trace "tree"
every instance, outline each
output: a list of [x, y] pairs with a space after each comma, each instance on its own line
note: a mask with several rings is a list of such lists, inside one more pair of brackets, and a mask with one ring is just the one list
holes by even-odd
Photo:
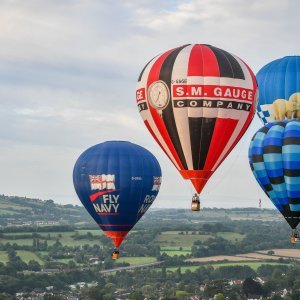
[[275, 268], [273, 272], [272, 273], [272, 279], [275, 280], [280, 280], [282, 276], [282, 272], [280, 268]]
[[176, 297], [180, 298], [187, 299], [187, 298], [189, 295], [189, 293], [188, 292], [179, 290], [180, 291], [176, 291]]
[[83, 299], [96, 300], [102, 300], [103, 298], [103, 292], [102, 292], [100, 287], [96, 286], [95, 287], [85, 288], [84, 287], [81, 293], [82, 300]]
[[130, 299], [135, 300], [144, 300], [144, 298], [143, 294], [140, 290], [136, 290], [138, 291], [134, 291], [130, 296]]
[[28, 263], [28, 270], [35, 271], [39, 271], [41, 270], [41, 266], [40, 266], [39, 262], [38, 262], [34, 260], [30, 260]]
[[242, 286], [243, 293], [248, 297], [249, 294], [258, 295], [263, 295], [263, 290], [262, 285], [258, 282], [257, 282], [251, 278], [246, 278], [243, 283]]
[[225, 300], [225, 296], [221, 293], [219, 293], [215, 295], [215, 300]]
[[76, 262], [75, 264], [74, 260], [70, 260], [68, 263], [68, 268], [72, 269], [76, 268]]

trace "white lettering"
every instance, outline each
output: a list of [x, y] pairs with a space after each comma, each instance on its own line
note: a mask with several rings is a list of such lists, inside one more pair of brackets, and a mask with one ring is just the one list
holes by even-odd
[[240, 94], [240, 90], [238, 89], [233, 89], [233, 98], [239, 98]]
[[232, 102], [229, 102], [229, 104], [227, 106], [228, 109], [233, 107], [233, 106]]
[[243, 109], [243, 103], [238, 103], [237, 108], [238, 109]]
[[177, 106], [180, 107], [184, 107], [184, 101], [180, 100], [181, 101], [177, 101]]
[[203, 107], [211, 107], [212, 105], [212, 101], [208, 101], [204, 100], [203, 103]]
[[200, 95], [198, 96], [202, 95], [202, 87], [196, 87], [192, 86], [191, 91], [191, 95], [195, 96]]
[[248, 100], [252, 100], [253, 98], [253, 93], [254, 92], [250, 91], [248, 93]]
[[117, 203], [120, 195], [112, 195], [114, 199], [115, 203]]
[[246, 92], [246, 90], [243, 90], [241, 93], [241, 98], [244, 99], [247, 97]]
[[224, 97], [230, 97], [231, 99], [231, 92], [230, 88], [228, 88], [225, 90]]
[[176, 96], [183, 96], [184, 95], [184, 91], [183, 87], [176, 87]]
[[101, 212], [101, 208], [100, 210], [99, 204], [95, 204], [93, 203], [94, 208], [96, 212]]
[[221, 96], [222, 94], [222, 89], [220, 87], [216, 87], [214, 90], [214, 95], [217, 96]]
[[197, 107], [197, 101], [190, 101], [190, 107]]
[[118, 210], [119, 204], [112, 204], [112, 206], [114, 209], [114, 211], [115, 213], [119, 211]]

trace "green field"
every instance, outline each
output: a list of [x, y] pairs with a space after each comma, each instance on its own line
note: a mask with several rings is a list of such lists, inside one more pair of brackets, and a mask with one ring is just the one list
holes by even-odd
[[[70, 231], [72, 232], [39, 232], [38, 234], [45, 238], [49, 236], [52, 239], [47, 241], [48, 246], [53, 245], [56, 241], [57, 238], [61, 244], [62, 243], [63, 246], [84, 246], [85, 244], [92, 245], [96, 244], [100, 246], [101, 245], [100, 240], [96, 239], [85, 239], [73, 240], [75, 239], [71, 236], [74, 236], [76, 232], [74, 231]], [[18, 233], [12, 234], [14, 233], [8, 235], [13, 235], [17, 238], [15, 239], [6, 239], [4, 234], [4, 238], [0, 238], [0, 243], [5, 244], [7, 243], [28, 246], [32, 246], [33, 244], [33, 240], [32, 238], [24, 239], [22, 238], [18, 239], [17, 236], [22, 234]], [[86, 234], [86, 232], [90, 232], [93, 234], [98, 230], [79, 230], [82, 231], [78, 234]], [[40, 242], [44, 242], [44, 240], [40, 238]], [[31, 236], [31, 233], [28, 233], [28, 236]], [[23, 235], [26, 234], [27, 236], [27, 233], [23, 233]], [[100, 232], [100, 230], [97, 231]]]
[[8, 256], [6, 251], [0, 251], [0, 262], [5, 264], [6, 263], [8, 262]]
[[[9, 203], [7, 203], [3, 202], [5, 203], [0, 203], [0, 209], [3, 209], [12, 211], [17, 210], [24, 211], [24, 207], [16, 205], [13, 205]], [[32, 210], [32, 208], [30, 207], [26, 207], [26, 210]]]
[[[255, 271], [262, 265], [287, 265], [282, 263], [274, 262], [261, 261], [259, 262], [237, 262], [225, 263], [205, 264], [189, 266], [182, 266], [181, 269], [182, 272], [187, 272], [185, 271], [190, 270], [192, 273], [200, 267], [205, 266], [212, 266], [213, 268], [217, 268], [227, 266], [248, 266], [254, 270]], [[167, 268], [167, 271], [174, 272], [179, 268], [177, 267], [171, 267]]]
[[220, 237], [229, 241], [233, 242], [240, 241], [244, 239], [245, 235], [239, 233], [229, 232], [220, 232], [215, 235], [218, 237]]
[[60, 262], [66, 264], [70, 263], [68, 262], [71, 261], [75, 261], [73, 262], [77, 265], [81, 265], [77, 263], [76, 262], [73, 258], [65, 258], [63, 259], [55, 259], [55, 261]]
[[[4, 244], [9, 243], [13, 245], [14, 244], [16, 244], [22, 246], [32, 246], [33, 244], [33, 239], [6, 239], [0, 238], [0, 243]], [[55, 244], [55, 240], [49, 240], [48, 242], [47, 240], [48, 246]], [[44, 241], [42, 240], [41, 240], [42, 242]]]
[[161, 246], [167, 247], [172, 246], [180, 246], [191, 247], [194, 243], [195, 241], [199, 240], [203, 241], [208, 239], [212, 236], [208, 235], [190, 234], [179, 234], [179, 231], [165, 231], [167, 232], [163, 232], [155, 238], [154, 242], [155, 242]]
[[190, 252], [192, 251], [185, 250], [187, 251], [181, 250], [183, 251], [177, 250], [163, 250], [159, 252], [161, 253], [160, 254], [166, 253], [167, 255], [172, 257], [173, 256], [178, 255], [176, 256], [184, 255], [184, 256], [192, 253]]
[[162, 246], [160, 247], [161, 251], [189, 251], [189, 252], [191, 251], [191, 247], [187, 247], [183, 246], [184, 247], [174, 246]]
[[257, 262], [257, 261], [255, 262], [238, 262], [226, 263], [212, 264], [213, 267], [216, 268], [227, 266], [244, 266], [246, 265], [250, 267], [255, 271], [262, 265], [288, 265], [286, 264], [285, 264], [277, 262], [271, 262], [263, 261]]
[[1, 214], [5, 215], [9, 214], [10, 215], [18, 214], [18, 212], [10, 210], [9, 208], [5, 209], [0, 208], [0, 216]]
[[143, 264], [152, 263], [157, 261], [155, 257], [120, 257], [118, 261], [118, 262], [122, 263], [123, 262], [129, 263], [131, 265], [139, 264]]
[[45, 263], [34, 253], [30, 251], [20, 250], [18, 250], [17, 253], [18, 257], [19, 255], [21, 259], [26, 263], [27, 263], [31, 260], [34, 260], [38, 262], [42, 265]]
[[182, 248], [189, 248], [182, 250], [188, 251], [196, 240], [205, 241], [211, 238], [216, 238], [220, 237], [233, 242], [237, 241], [241, 241], [244, 237], [244, 235], [238, 233], [230, 232], [224, 232], [211, 235], [201, 234], [197, 234], [200, 232], [184, 231], [166, 231], [159, 234], [156, 238], [154, 242], [158, 243], [162, 248], [163, 251], [170, 250], [180, 250], [178, 249], [169, 249], [172, 248], [177, 248], [180, 246], [185, 246]]
[[76, 230], [79, 234], [80, 235], [84, 235], [88, 233], [89, 231], [92, 235], [97, 236], [104, 235], [103, 231], [99, 228], [100, 229], [82, 229]]

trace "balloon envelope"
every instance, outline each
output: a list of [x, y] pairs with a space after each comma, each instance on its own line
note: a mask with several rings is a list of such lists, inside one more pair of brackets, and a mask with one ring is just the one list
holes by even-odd
[[297, 226], [300, 220], [300, 121], [296, 120], [285, 120], [281, 122], [273, 122], [269, 123], [256, 132], [252, 139], [249, 149], [249, 162], [253, 173], [256, 179], [264, 191], [276, 207], [282, 214], [293, 230]]
[[257, 113], [259, 117], [264, 124], [277, 120], [289, 119], [291, 118], [300, 117], [300, 61], [300, 56], [288, 56], [275, 60], [269, 63], [260, 69], [256, 76], [259, 89], [259, 97], [257, 109]]
[[144, 68], [139, 76], [136, 91], [136, 97], [138, 108], [146, 126], [156, 141], [179, 171], [184, 179], [190, 179], [199, 194], [209, 178], [230, 152], [240, 139], [248, 127], [254, 115], [256, 108], [256, 96], [257, 86], [254, 74], [246, 64], [239, 58], [223, 50], [209, 45], [196, 44], [194, 45], [185, 45], [168, 51], [153, 58]]
[[76, 192], [83, 205], [96, 222], [105, 233], [109, 237], [114, 241], [116, 247], [118, 248], [127, 234], [144, 214], [156, 198], [161, 184], [161, 170], [157, 159], [146, 149], [133, 143], [120, 141], [109, 141], [94, 146], [88, 149], [80, 155], [74, 167], [73, 174], [73, 181]]

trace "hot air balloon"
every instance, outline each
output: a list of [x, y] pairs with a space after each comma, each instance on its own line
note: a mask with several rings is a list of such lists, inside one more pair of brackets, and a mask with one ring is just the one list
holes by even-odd
[[256, 179], [263, 190], [283, 216], [293, 230], [291, 242], [299, 242], [297, 229], [296, 228], [300, 220], [300, 120], [283, 120], [285, 121], [270, 122], [256, 132], [252, 139], [249, 148], [249, 162], [253, 173]]
[[196, 191], [191, 210], [199, 210], [199, 206], [195, 205], [198, 196], [209, 179], [241, 138], [250, 124], [256, 109], [256, 98], [257, 86], [255, 76], [249, 67], [239, 58], [225, 51], [210, 45], [200, 44], [189, 44], [168, 51], [153, 58], [144, 68], [139, 76], [136, 91], [137, 106], [147, 128], [156, 141], [178, 170], [184, 179], [191, 181]]
[[273, 61], [262, 67], [256, 76], [259, 88], [259, 93], [257, 111], [258, 116], [264, 124], [277, 120], [281, 120], [295, 118], [300, 118], [300, 56], [287, 56]]
[[161, 183], [161, 171], [160, 166], [156, 158], [146, 149], [138, 145], [124, 141], [108, 141], [91, 147], [82, 153], [76, 162], [73, 172], [73, 181], [76, 192], [83, 205], [95, 221], [108, 237], [112, 239], [116, 248], [112, 256], [113, 259], [118, 258], [120, 245], [127, 234], [144, 214], [152, 204], [158, 194]]

